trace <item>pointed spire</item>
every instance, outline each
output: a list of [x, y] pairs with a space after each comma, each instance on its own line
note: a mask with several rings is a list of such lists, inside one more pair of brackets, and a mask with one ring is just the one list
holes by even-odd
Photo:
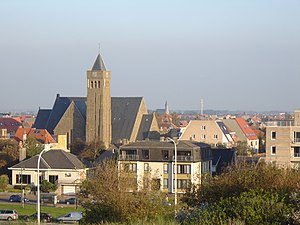
[[106, 71], [106, 69], [104, 63], [100, 54], [101, 53], [99, 53], [96, 59], [92, 68], [92, 70], [97, 70]]

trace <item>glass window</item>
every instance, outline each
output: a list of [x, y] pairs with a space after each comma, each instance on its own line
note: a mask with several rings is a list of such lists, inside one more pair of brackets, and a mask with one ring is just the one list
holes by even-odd
[[149, 150], [142, 150], [142, 155], [143, 159], [149, 159]]
[[168, 174], [168, 164], [164, 164], [163, 166], [164, 174]]
[[274, 155], [276, 154], [276, 146], [271, 146], [271, 154]]
[[273, 131], [271, 133], [271, 139], [275, 140], [276, 138], [276, 133], [277, 132]]
[[169, 158], [169, 151], [167, 150], [163, 150], [162, 152], [162, 156], [163, 160], [168, 160]]
[[147, 173], [149, 172], [149, 163], [144, 163], [144, 172]]
[[163, 188], [166, 189], [168, 188], [168, 179], [163, 179]]

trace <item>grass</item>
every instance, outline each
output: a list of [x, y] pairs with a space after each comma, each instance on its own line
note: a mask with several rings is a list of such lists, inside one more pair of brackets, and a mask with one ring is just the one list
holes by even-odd
[[[83, 211], [83, 209], [82, 207], [78, 207], [76, 210], [75, 206], [58, 207], [48, 206], [42, 206], [41, 204], [41, 212], [45, 212], [49, 213], [55, 218], [63, 215], [69, 212], [78, 211]], [[30, 215], [35, 213], [36, 211], [36, 205], [26, 204], [25, 203], [24, 209], [21, 204], [22, 203], [18, 204], [0, 204], [0, 209], [13, 209], [17, 211], [19, 216], [22, 215]]]

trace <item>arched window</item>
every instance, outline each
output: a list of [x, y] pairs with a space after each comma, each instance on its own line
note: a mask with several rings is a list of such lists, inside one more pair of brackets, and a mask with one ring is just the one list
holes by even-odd
[[94, 88], [93, 84], [94, 86], [94, 84], [93, 80], [92, 82], [91, 80], [91, 88]]
[[98, 81], [98, 88], [100, 88], [100, 81]]

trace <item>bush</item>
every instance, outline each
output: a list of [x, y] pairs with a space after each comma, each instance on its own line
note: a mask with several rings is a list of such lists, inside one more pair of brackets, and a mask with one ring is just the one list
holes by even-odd
[[4, 191], [5, 191], [9, 183], [9, 177], [6, 175], [1, 175], [0, 178], [0, 189]]

